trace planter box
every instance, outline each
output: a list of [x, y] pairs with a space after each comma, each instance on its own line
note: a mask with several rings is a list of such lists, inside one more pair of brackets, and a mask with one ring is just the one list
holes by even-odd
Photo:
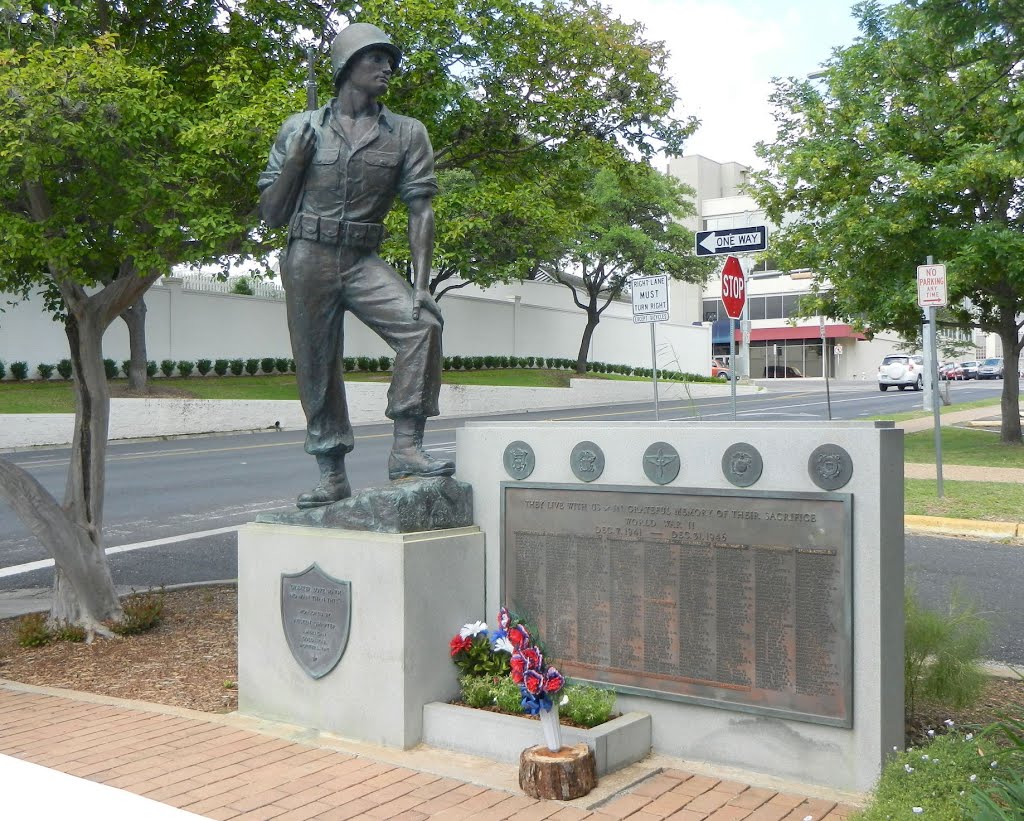
[[[470, 754], [505, 763], [518, 763], [521, 750], [543, 743], [539, 722], [520, 717], [439, 702], [424, 705], [422, 742], [430, 746]], [[598, 777], [645, 758], [651, 752], [651, 718], [647, 713], [631, 712], [591, 729], [581, 729], [563, 725], [561, 729], [563, 746], [584, 743], [594, 752]]]

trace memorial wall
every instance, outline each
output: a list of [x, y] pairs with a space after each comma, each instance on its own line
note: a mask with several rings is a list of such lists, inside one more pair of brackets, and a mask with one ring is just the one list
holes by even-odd
[[621, 691], [842, 727], [852, 727], [852, 498], [849, 494], [571, 485], [519, 482], [502, 484], [503, 600], [537, 629], [551, 659], [569, 676], [613, 686]]

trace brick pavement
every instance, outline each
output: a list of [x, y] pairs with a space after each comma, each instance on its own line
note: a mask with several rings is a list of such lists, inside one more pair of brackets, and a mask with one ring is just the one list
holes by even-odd
[[475, 784], [467, 780], [418, 770], [346, 751], [293, 741], [240, 726], [230, 718], [180, 711], [170, 713], [135, 702], [80, 697], [71, 691], [48, 692], [0, 681], [0, 753], [132, 792], [213, 819], [300, 821], [304, 819], [395, 821], [420, 821], [429, 817], [443, 821], [544, 821], [617, 821], [628, 817], [634, 821], [784, 821], [846, 819], [853, 807], [674, 769], [663, 769], [594, 804], [586, 798], [574, 802], [538, 801], [522, 795]]

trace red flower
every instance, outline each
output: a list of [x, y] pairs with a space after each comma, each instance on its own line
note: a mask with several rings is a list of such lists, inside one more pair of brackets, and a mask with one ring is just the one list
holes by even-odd
[[529, 693], [535, 695], [543, 691], [544, 685], [544, 678], [540, 673], [535, 670], [528, 670], [524, 673], [524, 677], [523, 685]]
[[513, 627], [509, 628], [508, 633], [509, 640], [513, 647], [518, 648], [525, 644], [529, 644], [530, 638], [529, 633], [523, 625], [518, 625]]
[[539, 651], [534, 647], [520, 647], [520, 652], [526, 663], [526, 669], [540, 670], [542, 664], [542, 657]]
[[470, 648], [472, 644], [472, 638], [455, 635], [450, 642], [450, 655], [453, 657]]
[[511, 655], [510, 662], [511, 677], [514, 683], [522, 685], [524, 672], [527, 668], [527, 664], [525, 659], [520, 653], [516, 652]]
[[498, 614], [498, 621], [499, 629], [503, 631], [508, 631], [511, 623], [511, 619], [509, 611], [504, 607], [500, 607]]
[[555, 667], [549, 667], [546, 672], [544, 682], [544, 690], [548, 693], [554, 693], [559, 691], [564, 685], [564, 678]]

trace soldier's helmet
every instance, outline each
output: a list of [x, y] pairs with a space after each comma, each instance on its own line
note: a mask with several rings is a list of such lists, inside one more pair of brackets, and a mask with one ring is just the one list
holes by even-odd
[[333, 85], [337, 86], [340, 76], [351, 59], [363, 50], [374, 47], [383, 48], [392, 55], [394, 69], [397, 70], [403, 54], [386, 33], [376, 26], [368, 23], [354, 23], [342, 30], [334, 39], [331, 46], [332, 80]]

